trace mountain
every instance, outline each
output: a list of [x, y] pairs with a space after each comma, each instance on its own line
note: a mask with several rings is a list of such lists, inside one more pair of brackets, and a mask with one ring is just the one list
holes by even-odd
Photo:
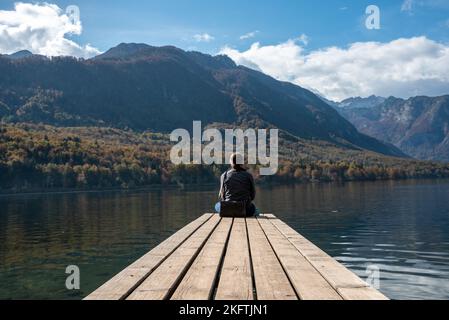
[[33, 53], [27, 50], [22, 50], [9, 55], [4, 55], [10, 59], [21, 59], [33, 56]]
[[419, 159], [432, 160], [449, 161], [449, 95], [438, 97], [427, 97], [423, 96], [415, 97], [406, 100], [398, 98], [391, 97], [387, 99], [382, 103], [368, 108], [359, 108], [341, 109], [341, 114], [354, 124], [360, 131], [376, 138], [393, 144], [399, 148], [404, 152]]
[[330, 100], [326, 98], [322, 95], [317, 93], [315, 93], [320, 99], [330, 106], [337, 110], [338, 110], [339, 106], [339, 103], [332, 100]]
[[108, 50], [108, 51], [93, 58], [94, 60], [109, 59], [128, 59], [133, 56], [135, 56], [147, 50], [154, 48], [146, 44], [130, 43], [129, 44], [125, 43], [122, 43], [117, 46]]
[[361, 133], [336, 111], [313, 93], [290, 83], [278, 81], [262, 73], [237, 65], [226, 56], [211, 56], [196, 52], [187, 52], [171, 46], [155, 47], [143, 44], [121, 44], [94, 58], [87, 60], [64, 57], [48, 58], [37, 56], [21, 61], [0, 57], [0, 115], [3, 121], [41, 123], [59, 126], [107, 126], [140, 131], [169, 132], [177, 128], [192, 128], [192, 120], [201, 120], [204, 125], [228, 124], [257, 127], [276, 127], [292, 135], [303, 139], [325, 141], [346, 149], [364, 149], [395, 156], [404, 156], [398, 149]]
[[338, 111], [345, 110], [364, 108], [371, 108], [380, 104], [384, 102], [387, 99], [385, 98], [373, 95], [365, 98], [359, 97], [351, 97], [346, 99], [339, 102], [334, 101], [328, 99], [321, 95], [318, 95], [324, 102], [331, 106]]
[[366, 98], [358, 97], [352, 97], [344, 100], [338, 103], [337, 104], [338, 107], [346, 110], [351, 109], [367, 108], [371, 108], [376, 106], [382, 103], [387, 99], [385, 98], [373, 95], [371, 96]]

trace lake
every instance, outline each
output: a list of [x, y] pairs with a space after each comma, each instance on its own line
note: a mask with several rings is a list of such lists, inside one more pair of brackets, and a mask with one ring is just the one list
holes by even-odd
[[[174, 189], [144, 191], [19, 195], [0, 195], [0, 299], [81, 299], [111, 277], [176, 231], [211, 208], [216, 199], [217, 190], [205, 187], [187, 191]], [[374, 267], [380, 270], [380, 291], [393, 299], [449, 299], [449, 180], [422, 180], [393, 182], [359, 182], [340, 184], [318, 184], [275, 186], [258, 188], [257, 206], [264, 212], [275, 214], [343, 264], [365, 279]], [[70, 291], [65, 288], [65, 270], [68, 265], [77, 265], [81, 272], [81, 290]]]

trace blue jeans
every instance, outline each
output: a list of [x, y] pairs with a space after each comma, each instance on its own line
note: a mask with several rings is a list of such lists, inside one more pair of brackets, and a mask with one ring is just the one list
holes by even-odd
[[[251, 204], [247, 209], [247, 216], [259, 216], [260, 214], [260, 212], [258, 208], [252, 203]], [[215, 204], [215, 209], [216, 213], [220, 213], [221, 205], [221, 203], [219, 202]]]

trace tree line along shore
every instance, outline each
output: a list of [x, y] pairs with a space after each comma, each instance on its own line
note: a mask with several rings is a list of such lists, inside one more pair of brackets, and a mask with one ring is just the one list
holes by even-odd
[[[34, 190], [74, 190], [132, 188], [173, 185], [208, 184], [218, 182], [221, 174], [227, 167], [226, 165], [172, 165], [168, 156], [171, 145], [168, 136], [160, 133], [140, 132], [110, 128], [89, 127], [65, 128], [32, 124], [0, 124], [0, 192], [12, 191], [16, 192]], [[275, 176], [259, 176], [256, 165], [248, 168], [255, 176], [257, 183], [296, 183], [341, 181], [388, 180], [430, 178], [449, 178], [449, 163], [443, 163], [382, 156], [378, 154], [362, 150], [341, 148], [321, 142], [289, 141], [281, 139], [279, 169]]]

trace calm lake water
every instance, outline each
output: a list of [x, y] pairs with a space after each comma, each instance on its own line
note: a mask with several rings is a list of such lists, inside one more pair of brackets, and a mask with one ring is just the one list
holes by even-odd
[[[111, 277], [193, 219], [208, 211], [216, 198], [216, 190], [202, 188], [190, 191], [175, 190], [33, 195], [0, 196], [0, 299], [81, 299]], [[343, 185], [331, 184], [280, 186], [258, 189], [257, 205], [262, 211], [274, 213], [324, 250], [362, 277], [367, 278], [366, 269], [376, 265], [380, 270], [380, 290], [392, 299], [449, 299], [449, 180], [349, 183]], [[81, 291], [68, 291], [65, 287], [65, 268], [69, 265], [78, 265], [81, 271]]]

